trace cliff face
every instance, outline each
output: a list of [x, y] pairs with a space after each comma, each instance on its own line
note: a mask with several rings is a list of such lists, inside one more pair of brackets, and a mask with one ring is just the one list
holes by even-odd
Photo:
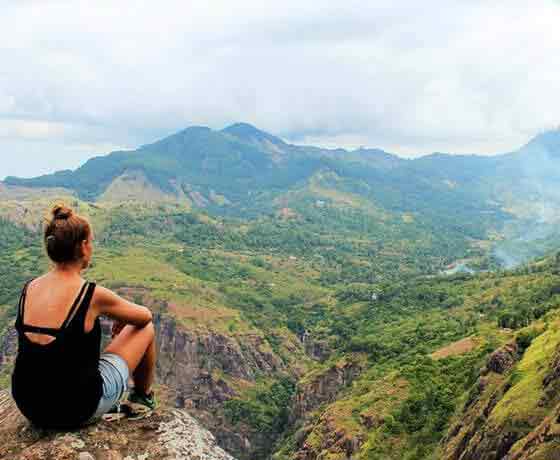
[[4, 368], [10, 367], [12, 363], [17, 350], [17, 333], [14, 328], [10, 327], [0, 339], [0, 371]]
[[133, 421], [126, 419], [110, 422], [102, 421], [94, 425], [69, 432], [60, 432], [34, 428], [21, 416], [6, 391], [0, 393], [0, 458], [14, 460], [56, 459], [61, 460], [144, 460], [149, 459], [176, 460], [184, 459], [213, 460], [234, 460], [234, 458], [217, 446], [214, 437], [187, 413], [183, 411], [166, 408], [159, 409], [146, 419]]
[[253, 459], [256, 452], [267, 452], [272, 446], [274, 439], [240, 424], [233, 426], [223, 414], [222, 404], [237, 395], [240, 387], [251, 385], [259, 375], [273, 375], [278, 372], [287, 372], [286, 366], [281, 359], [270, 350], [262, 337], [253, 334], [249, 334], [236, 338], [210, 331], [196, 332], [181, 327], [171, 318], [157, 318], [156, 327], [159, 350], [158, 365], [158, 380], [167, 386], [175, 393], [175, 407], [183, 407], [190, 411], [203, 425], [214, 433], [220, 445], [232, 452], [240, 458]]
[[[275, 439], [266, 433], [261, 433], [241, 423], [234, 425], [223, 415], [223, 402], [239, 395], [239, 391], [251, 386], [259, 376], [294, 373], [288, 364], [272, 351], [264, 339], [256, 334], [247, 334], [240, 336], [230, 336], [213, 331], [190, 330], [179, 324], [175, 318], [156, 313], [154, 321], [156, 327], [158, 350], [158, 382], [168, 390], [170, 406], [188, 411], [203, 426], [212, 432], [218, 445], [242, 459], [260, 458], [272, 449]], [[305, 416], [322, 404], [334, 401], [341, 390], [347, 386], [363, 370], [359, 357], [352, 357], [328, 366], [299, 385], [291, 410], [291, 423]], [[17, 348], [15, 331], [11, 328], [3, 337], [0, 349], [0, 361], [3, 365], [4, 371], [8, 372]], [[120, 292], [129, 297], [143, 295], [142, 301], [154, 310], [165, 311], [165, 304], [156, 304], [143, 292], [124, 292]], [[340, 433], [330, 433], [327, 417], [323, 420], [328, 437], [340, 438]], [[103, 329], [107, 334], [110, 330], [110, 322], [103, 321]], [[355, 445], [355, 440], [345, 440], [344, 444]]]
[[293, 420], [299, 419], [323, 403], [328, 403], [333, 401], [341, 390], [352, 382], [355, 377], [359, 375], [362, 370], [362, 364], [357, 357], [351, 357], [347, 359], [345, 358], [334, 364], [310, 379], [306, 382], [302, 383], [298, 386], [293, 409]]
[[524, 438], [522, 442], [507, 455], [506, 460], [560, 460], [560, 405], [558, 405], [541, 423], [537, 428]]
[[256, 335], [245, 335], [239, 339], [209, 331], [201, 333], [187, 330], [178, 326], [173, 319], [156, 318], [156, 326], [159, 350], [158, 361], [158, 373], [160, 382], [167, 385], [177, 392], [177, 404], [198, 409], [208, 409], [231, 398], [236, 393], [226, 382], [237, 379], [253, 382], [259, 373], [270, 374], [285, 369], [283, 362], [268, 349], [263, 338]]
[[[120, 294], [146, 306], [156, 313], [154, 320], [158, 350], [157, 381], [170, 389], [173, 405], [178, 408], [184, 408], [216, 436], [218, 444], [241, 459], [262, 458], [271, 448], [275, 441], [274, 437], [240, 423], [233, 425], [224, 414], [223, 403], [253, 386], [258, 378], [289, 374], [295, 375], [299, 371], [273, 351], [267, 341], [255, 331], [241, 334], [231, 334], [224, 331], [185, 326], [170, 312], [174, 309], [166, 302], [152, 297], [149, 290], [136, 287], [124, 287], [117, 290]], [[288, 355], [297, 356], [304, 352], [301, 344], [287, 342], [282, 344]]]
[[[271, 438], [241, 425], [233, 426], [223, 414], [222, 404], [238, 394], [240, 388], [251, 386], [259, 375], [273, 375], [279, 372], [287, 372], [287, 366], [270, 348], [263, 338], [255, 334], [249, 334], [238, 337], [234, 337], [210, 331], [193, 331], [179, 325], [173, 318], [156, 315], [154, 322], [157, 330], [158, 356], [157, 381], [169, 389], [171, 406], [188, 410], [205, 428], [211, 430], [216, 437], [218, 444], [242, 458], [254, 458], [254, 452], [267, 452], [275, 441]], [[0, 340], [0, 371], [9, 385], [9, 377], [17, 347], [17, 334], [13, 328], [9, 328]], [[107, 334], [110, 330], [110, 322], [103, 321], [106, 343]]]
[[560, 330], [557, 322], [534, 340], [527, 350], [519, 350], [513, 342], [493, 353], [489, 358], [461, 413], [442, 441], [441, 456], [442, 460], [496, 460], [501, 459], [514, 460], [547, 460], [560, 459], [560, 347]]
[[291, 458], [299, 460], [312, 460], [320, 458], [338, 459], [351, 458], [359, 449], [364, 440], [361, 430], [349, 429], [345, 423], [340, 423], [341, 419], [349, 420], [352, 414], [346, 413], [350, 405], [336, 403], [345, 388], [349, 386], [363, 371], [365, 363], [363, 357], [359, 355], [351, 355], [306, 377], [298, 386], [294, 400], [291, 415], [292, 423], [298, 424], [299, 428], [294, 436], [293, 452], [278, 453], [274, 458]]
[[443, 440], [444, 452], [442, 458], [447, 460], [492, 459], [503, 458], [516, 439], [509, 431], [504, 430], [505, 426], [497, 426], [492, 424], [489, 419], [498, 402], [503, 398], [508, 389], [508, 375], [519, 358], [515, 344], [509, 344], [494, 352], [489, 358], [486, 367], [481, 371], [481, 375], [473, 388], [465, 405], [463, 413], [459, 419], [450, 429], [447, 435]]

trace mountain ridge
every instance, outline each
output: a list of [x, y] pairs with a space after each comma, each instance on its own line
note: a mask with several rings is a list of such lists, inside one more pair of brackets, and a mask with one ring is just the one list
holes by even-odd
[[218, 133], [228, 134], [241, 140], [247, 140], [256, 139], [261, 140], [265, 139], [275, 144], [298, 149], [304, 149], [343, 154], [377, 153], [397, 158], [406, 161], [411, 161], [429, 158], [459, 157], [478, 158], [501, 158], [521, 151], [525, 151], [535, 146], [544, 147], [555, 152], [560, 152], [560, 128], [544, 131], [534, 136], [525, 144], [513, 151], [498, 153], [494, 155], [489, 155], [476, 153], [464, 154], [458, 154], [447, 152], [433, 152], [410, 158], [375, 147], [361, 147], [354, 149], [348, 149], [340, 147], [334, 148], [326, 148], [309, 145], [288, 143], [279, 137], [262, 130], [249, 123], [243, 122], [237, 122], [218, 130], [202, 125], [190, 126], [168, 135], [156, 141], [141, 145], [134, 149], [128, 150], [118, 150], [94, 156], [74, 170], [70, 169], [60, 170], [27, 178], [22, 178], [18, 176], [6, 176], [2, 182], [10, 182], [14, 180], [27, 180], [71, 172], [75, 172], [91, 160], [110, 156], [131, 154], [188, 133]]
[[[274, 183], [273, 177], [287, 168], [295, 172], [297, 177], [302, 177], [296, 171], [301, 168], [302, 163], [307, 163], [304, 174], [309, 175], [309, 167], [315, 170], [327, 161], [357, 162], [373, 168], [390, 169], [401, 167], [417, 169], [421, 166], [439, 162], [450, 163], [495, 164], [509, 158], [507, 153], [488, 157], [480, 155], [459, 155], [435, 153], [412, 159], [406, 159], [378, 148], [340, 149], [329, 149], [291, 144], [248, 123], [236, 123], [219, 130], [214, 130], [204, 126], [191, 126], [151, 143], [145, 144], [133, 150], [112, 152], [91, 158], [74, 170], [63, 170], [30, 178], [6, 177], [2, 183], [10, 185], [43, 186], [51, 187], [55, 186], [74, 189], [84, 198], [93, 199], [102, 194], [111, 181], [128, 170], [140, 170], [163, 191], [172, 191], [167, 181], [179, 178], [187, 167], [196, 171], [198, 175], [211, 173], [210, 184], [220, 180], [244, 180], [249, 187], [259, 187], [246, 178], [264, 174], [268, 182]], [[517, 152], [525, 152], [539, 146], [552, 151], [560, 150], [560, 135], [552, 131], [538, 135]], [[284, 186], [293, 185], [294, 181], [289, 181]], [[84, 187], [84, 191], [78, 189]]]
[[74, 170], [67, 169], [28, 178], [23, 178], [16, 176], [7, 176], [2, 182], [13, 185], [24, 182], [31, 183], [40, 179], [63, 177], [80, 170], [91, 162], [99, 162], [101, 158], [119, 159], [160, 146], [182, 139], [186, 141], [200, 140], [201, 137], [215, 137], [222, 134], [226, 134], [242, 142], [266, 141], [292, 151], [320, 154], [339, 157], [368, 156], [380, 156], [403, 162], [412, 162], [439, 159], [467, 158], [485, 161], [507, 158], [513, 154], [520, 153], [529, 153], [532, 149], [539, 148], [560, 155], [560, 128], [539, 133], [522, 146], [511, 152], [505, 152], [490, 156], [475, 153], [467, 154], [457, 154], [441, 152], [434, 152], [412, 158], [401, 157], [397, 154], [373, 147], [362, 147], [354, 149], [336, 148], [323, 148], [314, 146], [293, 144], [286, 142], [282, 139], [245, 122], [239, 122], [227, 126], [220, 130], [215, 130], [205, 126], [193, 125], [178, 131], [153, 142], [141, 145], [135, 149], [113, 151], [103, 155], [96, 155]]

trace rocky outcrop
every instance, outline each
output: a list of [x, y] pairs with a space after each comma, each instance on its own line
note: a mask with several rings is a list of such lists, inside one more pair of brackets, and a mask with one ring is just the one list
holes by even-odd
[[509, 388], [508, 373], [520, 359], [516, 343], [511, 342], [493, 352], [488, 358], [486, 365], [481, 371], [481, 376], [473, 387], [463, 409], [463, 413], [451, 427], [442, 441], [442, 460], [495, 460], [504, 458], [511, 447], [519, 438], [519, 434], [506, 430], [502, 427], [490, 426], [487, 419]]
[[292, 414], [292, 419], [299, 419], [312, 410], [324, 403], [328, 403], [334, 401], [340, 390], [350, 384], [361, 372], [364, 366], [363, 361], [360, 356], [353, 356], [341, 360], [319, 373], [308, 381], [299, 385], [296, 394]]
[[[179, 321], [167, 314], [168, 306], [166, 302], [152, 297], [147, 289], [140, 287], [118, 287], [117, 292], [127, 298], [147, 306], [155, 313], [154, 320], [157, 336], [158, 354], [157, 381], [169, 389], [171, 396], [171, 405], [179, 409], [185, 409], [216, 436], [218, 443], [241, 458], [254, 458], [255, 452], [265, 452], [275, 440], [270, 436], [237, 426], [232, 426], [223, 413], [222, 407], [224, 402], [238, 395], [239, 389], [250, 387], [260, 375], [270, 377], [276, 374], [291, 372], [281, 358], [273, 352], [266, 340], [255, 332], [242, 335], [228, 335], [214, 331], [189, 329], [181, 325]], [[0, 371], [8, 372], [17, 348], [15, 331], [11, 328], [0, 340]], [[105, 346], [110, 333], [111, 321], [102, 321]]]
[[488, 360], [485, 368], [482, 373], [486, 373], [488, 370], [499, 374], [503, 374], [511, 369], [513, 365], [517, 362], [519, 358], [518, 347], [516, 342], [510, 342], [491, 354]]
[[174, 319], [159, 317], [155, 321], [159, 348], [158, 369], [159, 381], [177, 392], [177, 405], [199, 409], [208, 409], [220, 404], [234, 396], [235, 392], [227, 382], [233, 378], [252, 382], [260, 374], [269, 375], [285, 369], [283, 362], [271, 351], [263, 338], [255, 334], [249, 334], [236, 338], [209, 331], [205, 332], [195, 332], [178, 326]]
[[558, 399], [560, 394], [560, 345], [556, 350], [554, 357], [549, 367], [549, 370], [543, 379], [542, 386], [543, 384], [543, 395], [539, 403], [541, 406], [545, 406]]
[[552, 413], [542, 421], [540, 425], [522, 440], [520, 444], [513, 449], [505, 458], [505, 460], [560, 460], [560, 405], [557, 405]]
[[[329, 406], [340, 394], [362, 371], [366, 363], [362, 355], [357, 354], [348, 356], [312, 375], [305, 377], [303, 382], [299, 384], [294, 398], [291, 416], [291, 422], [300, 424], [299, 428], [294, 435], [294, 449], [293, 458], [299, 460], [313, 460], [323, 457], [327, 451], [332, 458], [351, 458], [358, 451], [364, 440], [361, 432], [349, 432], [344, 428], [340, 426], [338, 409]], [[322, 412], [311, 417], [313, 411], [321, 406]], [[327, 405], [324, 409], [323, 404]]]
[[150, 416], [141, 420], [124, 419], [111, 422], [102, 421], [90, 426], [68, 432], [38, 429], [32, 426], [22, 417], [6, 392], [0, 392], [0, 458], [14, 460], [38, 460], [43, 459], [72, 460], [146, 460], [150, 459], [167, 460], [235, 460], [232, 456], [216, 445], [213, 435], [205, 429], [186, 412], [167, 408], [159, 409]]
[[[542, 377], [530, 379], [531, 387], [523, 387], [523, 392], [530, 391], [542, 396], [535, 400], [537, 407], [521, 406], [511, 409], [512, 396], [504, 407], [502, 401], [508, 398], [508, 391], [514, 391], [521, 377], [530, 372], [526, 367], [521, 371], [515, 367], [521, 357], [515, 344], [510, 343], [491, 354], [479, 380], [472, 389], [463, 411], [442, 441], [441, 460], [560, 460], [560, 344], [546, 356], [544, 352], [544, 346], [557, 339], [552, 328], [546, 339], [537, 344], [536, 353], [530, 356], [529, 362], [533, 362], [536, 355], [541, 359], [536, 368]], [[519, 366], [528, 365], [521, 362]]]
[[229, 450], [241, 459], [262, 458], [256, 454], [268, 451], [275, 440], [269, 434], [261, 433], [241, 425], [232, 426], [222, 412], [223, 403], [237, 395], [236, 384], [249, 385], [260, 375], [272, 376], [276, 373], [287, 371], [283, 361], [271, 351], [268, 345], [261, 336], [254, 334], [247, 334], [240, 337], [232, 337], [209, 331], [194, 331], [183, 328], [172, 318], [157, 317], [155, 321], [159, 351], [158, 364], [158, 380], [174, 391], [176, 407], [186, 408], [208, 429], [214, 433], [220, 445]]
[[6, 367], [10, 367], [12, 365], [17, 349], [17, 333], [15, 329], [10, 326], [0, 337], [0, 372]]
[[326, 339], [316, 339], [306, 332], [301, 338], [301, 340], [304, 346], [304, 350], [306, 354], [315, 360], [322, 362], [328, 359], [332, 352], [329, 343]]
[[[352, 459], [359, 451], [365, 439], [363, 433], [351, 432], [337, 425], [335, 418], [327, 411], [321, 415], [315, 427], [307, 426], [299, 430], [296, 434], [296, 440], [298, 449], [294, 454], [294, 460], [314, 460], [322, 458], [345, 459]], [[313, 441], [310, 440], [312, 432], [313, 434]]]

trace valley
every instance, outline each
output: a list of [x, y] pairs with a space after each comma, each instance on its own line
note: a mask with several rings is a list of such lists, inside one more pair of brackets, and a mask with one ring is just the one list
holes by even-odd
[[[0, 185], [0, 379], [0, 387], [8, 387], [15, 344], [11, 325], [22, 282], [48, 268], [40, 240], [41, 217], [55, 200], [63, 200], [91, 219], [95, 234], [95, 259], [85, 276], [154, 311], [159, 355], [158, 383], [170, 391], [172, 404], [183, 407], [215, 436], [219, 444], [238, 459], [306, 460], [537, 458], [560, 441], [537, 433], [552, 433], [560, 401], [556, 398], [560, 284], [557, 219], [560, 202], [553, 189], [560, 152], [560, 133], [544, 134], [516, 152], [496, 157], [433, 155], [409, 161], [379, 150], [342, 151], [292, 145], [243, 123], [218, 131], [196, 126], [132, 152], [118, 152], [92, 159], [78, 169], [30, 179], [8, 178]], [[537, 168], [525, 158], [538, 154], [546, 168]]]

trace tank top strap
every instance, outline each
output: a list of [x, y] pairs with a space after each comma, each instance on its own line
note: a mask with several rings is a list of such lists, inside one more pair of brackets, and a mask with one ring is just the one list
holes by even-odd
[[79, 326], [81, 331], [83, 331], [84, 322], [91, 302], [96, 284], [95, 282], [87, 282], [87, 289], [79, 305], [76, 312], [74, 316], [68, 316], [66, 324], [62, 327], [66, 327], [69, 323], [71, 325]]
[[18, 308], [17, 312], [15, 325], [16, 329], [20, 329], [23, 324], [24, 313], [25, 303], [27, 291], [29, 284], [36, 278], [32, 278], [27, 281], [22, 289], [19, 300], [18, 304]]
[[[64, 321], [60, 327], [60, 330], [62, 330], [66, 328], [66, 327], [73, 317], [76, 310], [80, 304], [84, 301], [81, 299], [86, 299], [83, 295], [85, 290], [89, 283], [87, 281], [83, 283], [83, 284], [69, 311]], [[82, 301], [81, 303], [80, 300], [82, 300]]]

